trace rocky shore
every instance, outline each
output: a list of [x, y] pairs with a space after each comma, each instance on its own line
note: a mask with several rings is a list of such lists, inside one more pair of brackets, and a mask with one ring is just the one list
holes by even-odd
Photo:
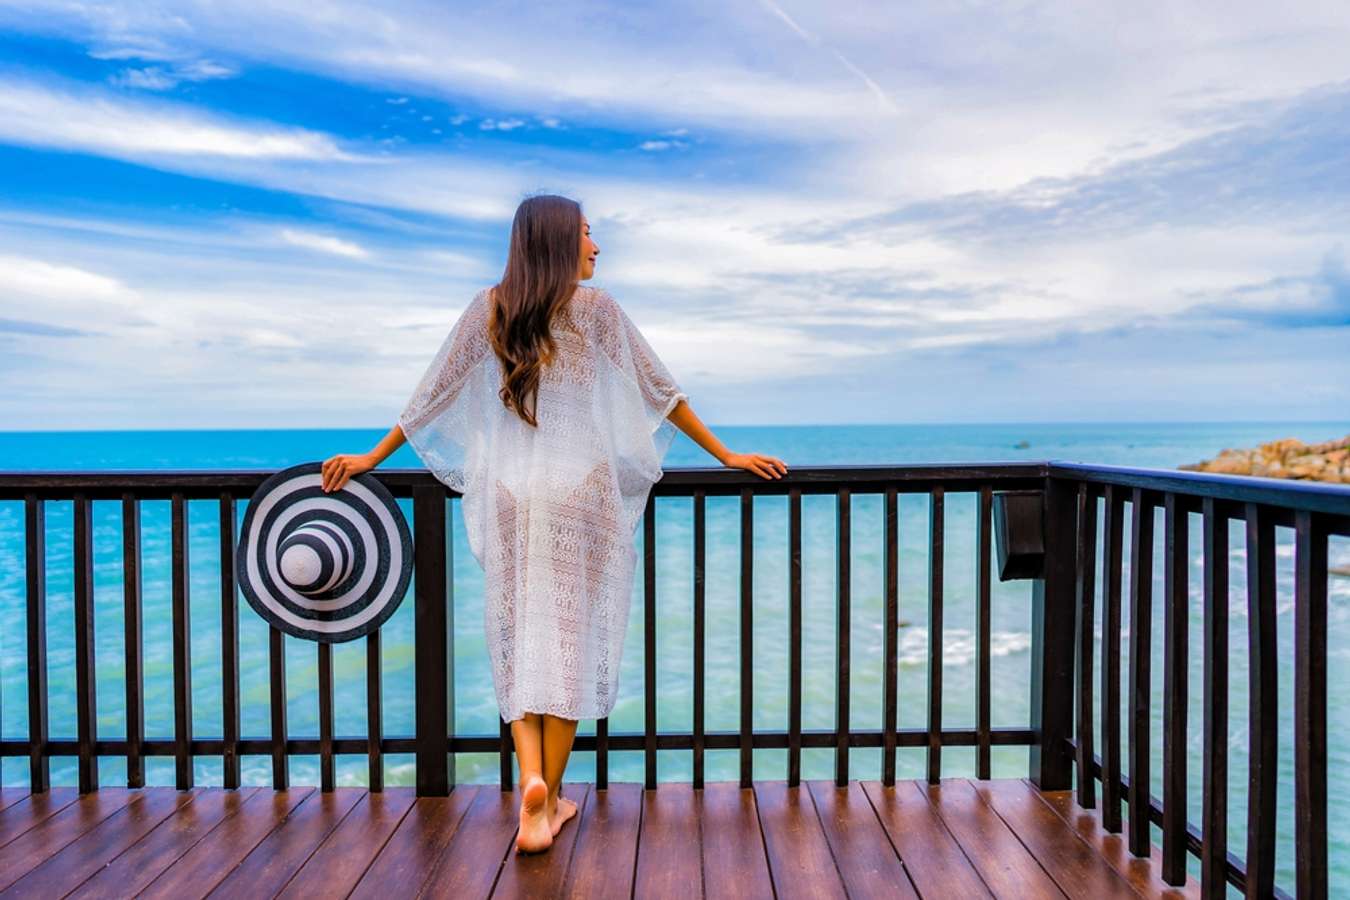
[[1185, 470], [1256, 476], [1313, 480], [1341, 484], [1350, 484], [1350, 436], [1310, 445], [1291, 437], [1262, 444], [1254, 449], [1224, 449], [1216, 458], [1177, 467]]
[[[1312, 480], [1350, 485], [1350, 434], [1343, 438], [1312, 444], [1289, 438], [1268, 442], [1254, 449], [1225, 449], [1216, 458], [1177, 467], [1186, 470], [1257, 476]], [[1350, 577], [1350, 565], [1330, 567], [1330, 574]]]

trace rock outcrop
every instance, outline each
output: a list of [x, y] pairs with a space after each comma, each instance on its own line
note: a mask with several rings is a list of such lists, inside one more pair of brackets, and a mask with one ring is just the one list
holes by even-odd
[[1185, 470], [1256, 476], [1312, 480], [1350, 485], [1350, 434], [1345, 437], [1310, 445], [1296, 439], [1288, 438], [1265, 443], [1254, 449], [1224, 449], [1216, 458], [1177, 467]]

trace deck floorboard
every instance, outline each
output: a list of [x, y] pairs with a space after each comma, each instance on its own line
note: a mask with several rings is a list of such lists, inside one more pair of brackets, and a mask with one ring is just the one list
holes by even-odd
[[580, 808], [544, 854], [515, 853], [519, 794], [489, 785], [460, 785], [446, 797], [416, 797], [409, 787], [371, 793], [356, 787], [323, 792], [305, 786], [279, 792], [264, 788], [106, 789], [81, 796], [68, 787], [34, 795], [12, 788], [0, 795], [0, 900], [18, 897], [318, 897], [391, 898], [630, 897], [989, 897], [1198, 897], [1195, 879], [1175, 888], [1162, 883], [1159, 851], [1137, 858], [1129, 854], [1122, 836], [1105, 832], [1097, 811], [1079, 808], [1071, 791], [1043, 793], [1025, 779], [978, 781], [946, 779], [941, 784], [809, 781], [795, 788], [774, 780], [743, 789], [734, 784], [667, 784], [648, 791], [638, 784], [566, 784], [564, 791]]
[[637, 852], [637, 866], [633, 893], [634, 897], [661, 897], [673, 900], [690, 900], [703, 897], [703, 825], [698, 808], [702, 801], [690, 783], [661, 784], [657, 789], [643, 791], [641, 829]]

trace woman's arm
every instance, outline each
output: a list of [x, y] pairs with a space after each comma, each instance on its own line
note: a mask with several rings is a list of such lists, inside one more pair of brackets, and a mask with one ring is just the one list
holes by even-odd
[[367, 455], [372, 459], [372, 467], [382, 462], [406, 442], [406, 437], [400, 425], [396, 424]]
[[337, 454], [324, 461], [321, 467], [322, 487], [325, 492], [341, 489], [352, 476], [369, 471], [374, 468], [405, 443], [406, 437], [400, 425], [396, 424], [371, 451], [363, 454]]
[[682, 431], [721, 463], [730, 455], [729, 449], [710, 431], [693, 410], [687, 401], [681, 399], [666, 417]]
[[672, 423], [714, 457], [724, 466], [749, 470], [768, 478], [778, 478], [788, 470], [781, 459], [763, 454], [753, 453], [743, 454], [731, 452], [705, 425], [685, 400], [680, 400], [667, 417]]

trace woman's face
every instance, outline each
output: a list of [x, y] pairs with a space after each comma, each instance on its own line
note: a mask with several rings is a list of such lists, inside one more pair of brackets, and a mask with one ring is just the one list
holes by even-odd
[[585, 280], [590, 278], [594, 275], [595, 260], [599, 250], [598, 245], [591, 239], [589, 223], [583, 214], [581, 226], [580, 257], [578, 275], [578, 280]]

